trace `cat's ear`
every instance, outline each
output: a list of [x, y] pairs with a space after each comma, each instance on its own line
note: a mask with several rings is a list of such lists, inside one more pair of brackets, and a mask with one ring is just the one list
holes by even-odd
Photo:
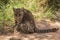
[[13, 8], [13, 11], [16, 11], [16, 8]]

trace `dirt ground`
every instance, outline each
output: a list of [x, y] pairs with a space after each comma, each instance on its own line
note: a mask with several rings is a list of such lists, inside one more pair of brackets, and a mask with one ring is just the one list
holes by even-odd
[[44, 21], [43, 20], [41, 21], [38, 20], [36, 23], [37, 28], [42, 29], [55, 28], [53, 27], [59, 28], [59, 30], [57, 32], [45, 33], [37, 33], [29, 34], [25, 34], [17, 32], [13, 33], [9, 35], [0, 35], [0, 40], [60, 40], [60, 24], [59, 22], [52, 22], [48, 20]]

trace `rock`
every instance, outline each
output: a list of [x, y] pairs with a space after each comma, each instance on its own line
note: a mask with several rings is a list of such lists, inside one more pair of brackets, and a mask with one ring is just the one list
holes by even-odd
[[20, 40], [22, 39], [16, 38], [10, 38], [10, 40]]

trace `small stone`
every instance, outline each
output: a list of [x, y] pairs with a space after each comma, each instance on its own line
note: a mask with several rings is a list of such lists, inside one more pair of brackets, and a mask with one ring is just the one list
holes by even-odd
[[40, 38], [36, 38], [33, 40], [40, 40]]
[[41, 39], [44, 40], [50, 40], [48, 39]]
[[10, 38], [10, 40], [20, 40], [22, 39], [16, 38]]
[[28, 38], [22, 38], [22, 40], [31, 40]]

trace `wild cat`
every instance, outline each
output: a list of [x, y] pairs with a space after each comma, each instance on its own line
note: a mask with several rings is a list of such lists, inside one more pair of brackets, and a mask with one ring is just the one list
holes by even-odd
[[14, 13], [15, 25], [17, 28], [15, 29], [19, 32], [28, 33], [45, 33], [52, 32], [56, 32], [59, 28], [46, 29], [42, 29], [42, 30], [37, 28], [35, 24], [34, 17], [30, 11], [26, 9], [22, 8], [15, 8], [13, 9]]

